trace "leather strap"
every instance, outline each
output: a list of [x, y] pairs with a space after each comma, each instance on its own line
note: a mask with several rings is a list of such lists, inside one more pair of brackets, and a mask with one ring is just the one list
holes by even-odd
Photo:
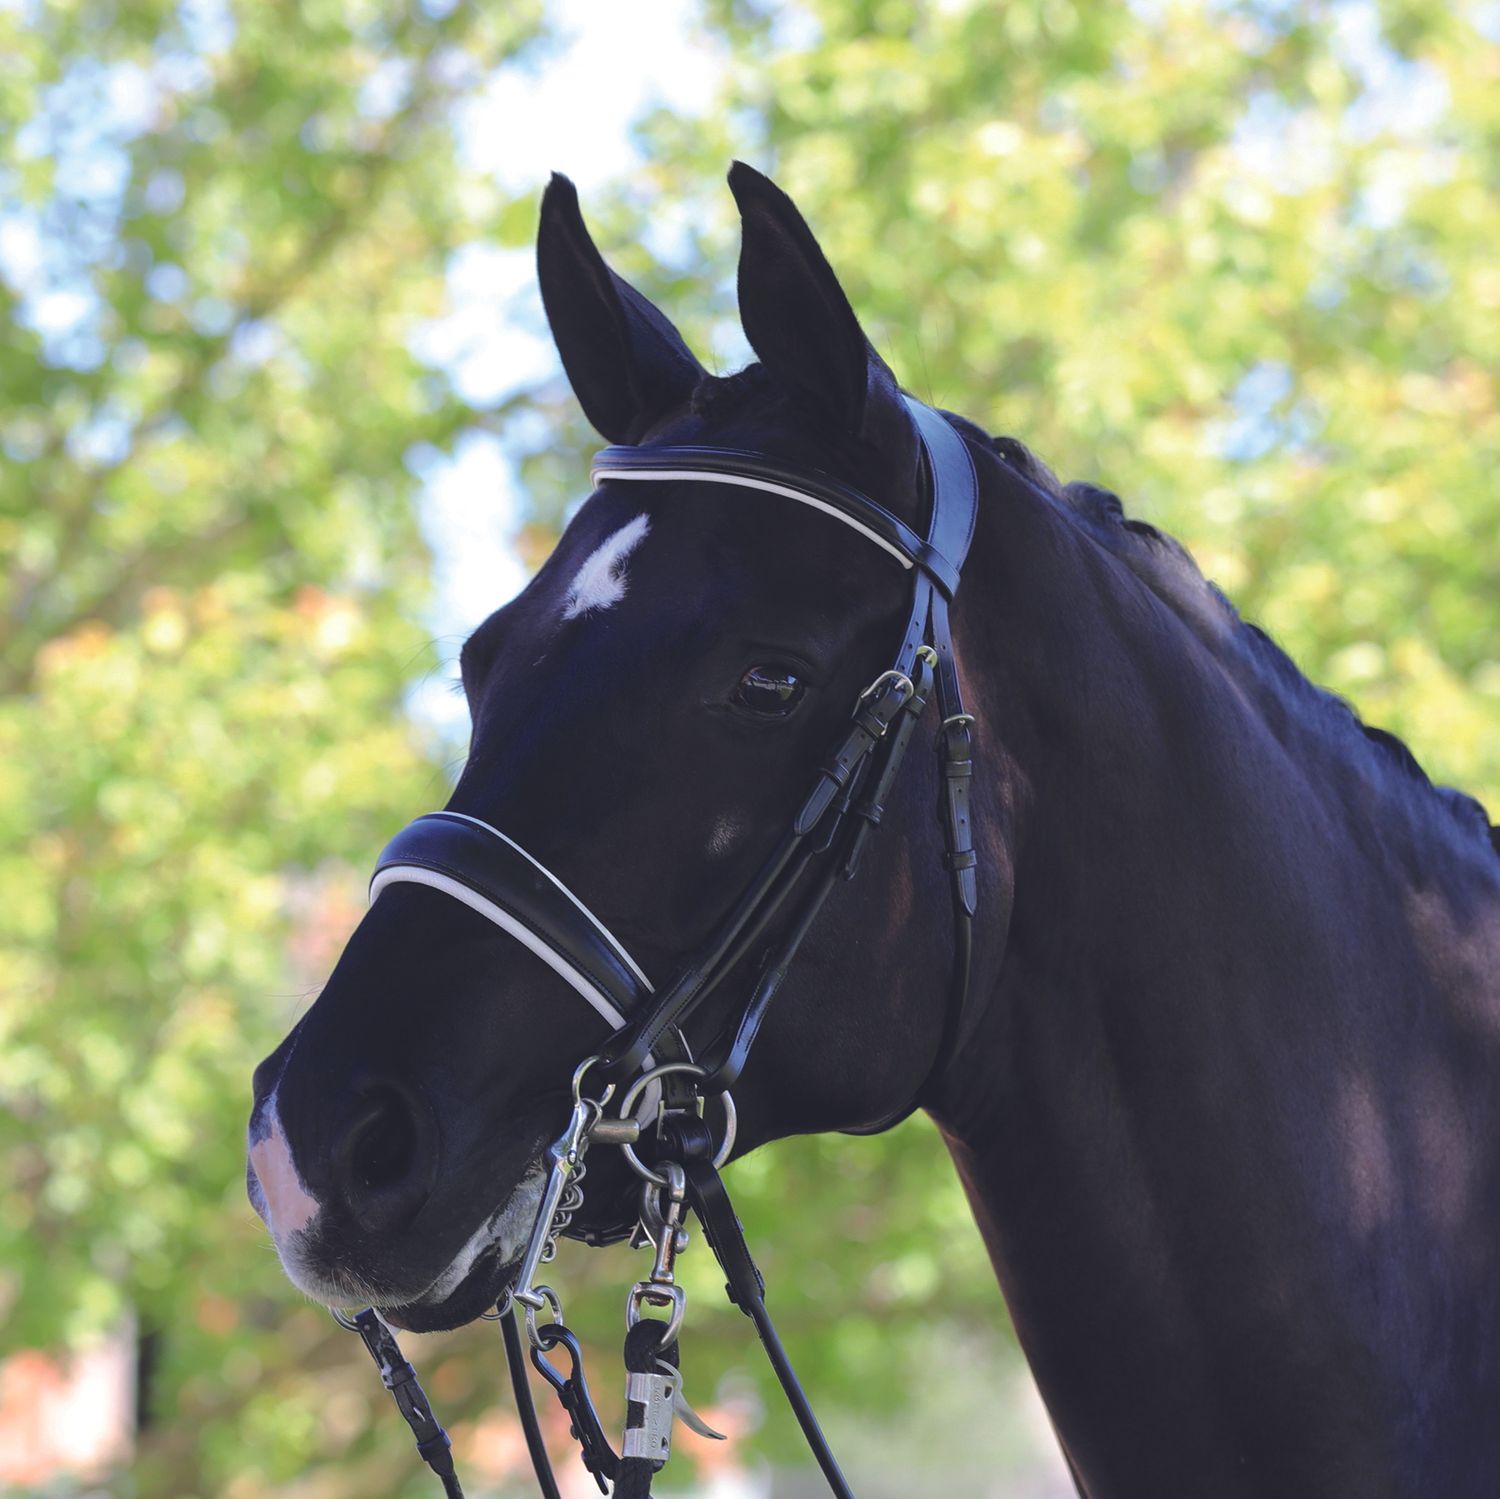
[[800, 836], [806, 836], [817, 826], [836, 797], [848, 789], [857, 770], [910, 703], [912, 692], [910, 677], [899, 670], [879, 678], [859, 701], [849, 730], [820, 769], [818, 783], [794, 819], [793, 829]]
[[948, 628], [946, 599], [934, 598], [934, 630], [938, 654], [938, 695], [942, 721], [937, 742], [943, 773], [946, 849], [945, 864], [952, 874], [954, 902], [971, 918], [977, 908], [976, 854], [973, 848], [970, 797], [973, 770], [972, 751], [972, 717], [965, 712]]
[[704, 1229], [705, 1236], [726, 1277], [726, 1291], [730, 1300], [752, 1319], [779, 1382], [810, 1449], [836, 1499], [852, 1499], [851, 1491], [831, 1450], [784, 1349], [765, 1303], [765, 1282], [748, 1249], [744, 1234], [719, 1174], [709, 1160], [689, 1158], [684, 1164], [689, 1200]]
[[857, 871], [865, 841], [882, 823], [885, 805], [931, 691], [933, 674], [930, 655], [921, 655], [914, 661], [910, 677], [914, 689], [904, 711], [876, 755], [873, 769], [852, 805], [854, 821], [843, 856], [840, 874], [844, 880], [852, 879]]
[[501, 1313], [502, 1338], [512, 1385], [513, 1394], [531, 1462], [543, 1499], [561, 1499], [561, 1495], [555, 1478], [530, 1384], [523, 1335], [516, 1315], [509, 1311]]
[[[945, 416], [908, 395], [902, 398], [922, 440], [929, 471], [929, 492], [932, 501], [929, 519], [928, 546], [948, 560], [957, 575], [966, 561], [977, 523], [978, 501], [978, 481], [969, 447]], [[951, 598], [956, 592], [956, 586], [942, 590]]]
[[766, 455], [721, 448], [651, 445], [636, 447], [607, 447], [594, 456], [592, 474], [595, 484], [610, 481], [696, 481], [758, 489], [806, 503], [854, 527], [907, 568], [920, 568], [951, 595], [958, 587], [961, 562], [947, 556], [930, 540], [925, 540], [880, 504], [828, 475], [812, 470], [792, 468]]

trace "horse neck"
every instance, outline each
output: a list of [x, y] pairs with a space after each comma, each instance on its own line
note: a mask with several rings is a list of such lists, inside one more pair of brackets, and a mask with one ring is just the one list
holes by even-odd
[[[943, 1078], [930, 1108], [948, 1140], [1042, 1391], [1074, 1457], [1120, 1433], [1111, 1471], [1156, 1430], [1163, 1450], [1192, 1451], [1175, 1422], [1202, 1415], [1201, 1382], [1242, 1363], [1246, 1307], [1273, 1348], [1279, 1318], [1302, 1341], [1296, 1395], [1339, 1402], [1314, 1376], [1351, 1364], [1332, 1351], [1357, 1317], [1336, 1261], [1398, 1232], [1411, 1195], [1434, 1229], [1467, 1213], [1445, 1147], [1400, 1113], [1414, 1084], [1455, 1129], [1467, 1086], [1428, 1047], [1462, 983], [1435, 990], [1430, 944], [1410, 915], [1414, 879], [1370, 837], [1359, 796], [1329, 796], [1332, 769], [1298, 762], [1292, 725], [1277, 723], [1196, 625], [1181, 617], [1049, 499], [1011, 483], [987, 502], [967, 577], [958, 644], [982, 726], [979, 843], [990, 874], [976, 978], [988, 1003], [976, 1035]], [[1500, 900], [1489, 882], [1486, 933], [1500, 951]], [[1467, 989], [1500, 1016], [1494, 981], [1471, 978]], [[1436, 1150], [1443, 1188], [1421, 1180]], [[1324, 1233], [1327, 1255], [1306, 1251]]]

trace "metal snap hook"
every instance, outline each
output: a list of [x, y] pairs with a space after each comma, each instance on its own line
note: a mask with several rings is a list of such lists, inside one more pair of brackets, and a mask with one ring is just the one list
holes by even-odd
[[681, 1286], [674, 1284], [662, 1284], [650, 1281], [641, 1281], [633, 1287], [627, 1300], [626, 1316], [627, 1328], [634, 1328], [642, 1319], [642, 1304], [671, 1308], [669, 1318], [662, 1324], [661, 1347], [665, 1347], [678, 1337], [684, 1320], [686, 1304], [686, 1294]]
[[[602, 1063], [603, 1058], [596, 1053], [584, 1059], [574, 1071], [572, 1079], [572, 1095], [575, 1108], [582, 1100], [583, 1096], [581, 1090], [583, 1078], [592, 1067]], [[608, 1083], [600, 1099], [589, 1101], [597, 1103], [601, 1114], [605, 1104], [609, 1102], [615, 1092], [615, 1084]]]

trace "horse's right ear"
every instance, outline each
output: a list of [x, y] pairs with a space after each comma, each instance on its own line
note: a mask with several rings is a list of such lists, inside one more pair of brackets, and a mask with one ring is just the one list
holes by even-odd
[[610, 443], [631, 444], [673, 408], [684, 404], [706, 372], [671, 323], [655, 306], [607, 266], [584, 225], [574, 183], [554, 173], [542, 200], [537, 249], [538, 275], [545, 312], [571, 386], [592, 426]]

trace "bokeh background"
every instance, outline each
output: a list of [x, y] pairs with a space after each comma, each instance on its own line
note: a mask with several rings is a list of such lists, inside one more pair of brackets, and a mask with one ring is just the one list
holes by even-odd
[[[539, 187], [553, 166], [578, 179], [600, 242], [724, 370], [744, 356], [731, 300], [736, 233], [722, 172], [736, 155], [773, 172], [808, 213], [874, 337], [914, 392], [1024, 438], [1067, 477], [1099, 481], [1189, 544], [1206, 570], [1317, 679], [1408, 740], [1431, 773], [1500, 804], [1500, 4], [1261, 0], [927, 0], [301, 0], [0, 0], [0, 1492], [313, 1499], [433, 1493], [360, 1347], [290, 1289], [242, 1195], [242, 1131], [251, 1069], [307, 1004], [359, 914], [368, 862], [395, 827], [444, 798], [467, 728], [450, 684], [462, 635], [521, 585], [582, 493], [589, 442], [544, 337], [530, 256]], [[881, 1140], [789, 1142], [734, 1167], [731, 1177], [795, 1355], [865, 1495], [1058, 1496], [1066, 1491], [968, 1215], [932, 1130], [915, 1120]], [[688, 1394], [738, 1434], [727, 1453], [685, 1439], [664, 1490], [744, 1497], [818, 1492], [742, 1318], [723, 1306], [703, 1248], [689, 1252]], [[492, 1328], [409, 1341], [476, 1495], [529, 1493]], [[637, 1262], [573, 1248], [558, 1271], [613, 1414], [620, 1298]]]

